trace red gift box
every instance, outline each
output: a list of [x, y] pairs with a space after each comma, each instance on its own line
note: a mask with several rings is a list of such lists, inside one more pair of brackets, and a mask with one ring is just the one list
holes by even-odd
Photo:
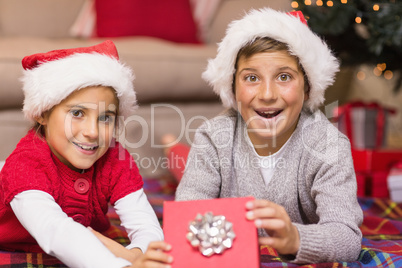
[[[172, 266], [176, 268], [197, 268], [214, 267], [218, 268], [227, 267], [241, 267], [256, 268], [260, 267], [258, 239], [257, 229], [252, 221], [247, 220], [245, 216], [246, 212], [245, 203], [254, 199], [251, 197], [244, 197], [242, 198], [227, 198], [189, 201], [168, 201], [164, 202], [164, 207], [163, 226], [166, 242], [172, 245], [172, 250], [168, 253], [173, 256], [174, 260]], [[227, 249], [222, 254], [214, 254], [208, 257], [201, 254], [198, 248], [192, 246], [186, 237], [189, 230], [189, 224], [196, 219], [197, 214], [203, 215], [208, 212], [211, 212], [215, 215], [224, 215], [227, 221], [233, 223], [233, 231], [236, 236], [233, 241], [232, 247]]]
[[387, 183], [387, 177], [389, 172], [388, 170], [386, 171], [376, 171], [372, 173], [371, 180], [371, 192], [370, 196], [378, 198], [385, 198], [389, 197], [389, 193]]
[[356, 172], [357, 188], [357, 196], [364, 197], [362, 196], [366, 196], [366, 173], [360, 172]]
[[388, 197], [389, 193], [387, 185], [387, 175], [392, 165], [402, 159], [402, 151], [394, 151], [382, 149], [386, 144], [386, 137], [388, 114], [395, 114], [395, 110], [383, 107], [376, 103], [351, 102], [339, 107], [334, 110], [334, 118], [339, 130], [345, 134], [350, 140], [358, 188], [357, 196]]
[[356, 172], [363, 172], [370, 173], [376, 171], [390, 171], [391, 167], [402, 160], [402, 150], [388, 150], [384, 149], [374, 150], [358, 150], [352, 149], [352, 156], [354, 163], [354, 167]]
[[376, 171], [370, 174], [361, 172], [356, 172], [357, 186], [357, 195], [361, 197], [367, 196], [379, 198], [385, 198], [389, 197], [389, 191], [387, 183], [388, 171]]
[[361, 149], [373, 149], [387, 146], [386, 145], [388, 114], [395, 114], [395, 110], [383, 107], [376, 103], [351, 102], [339, 107], [334, 110], [334, 120], [338, 124], [337, 128], [349, 138], [352, 148]]
[[391, 168], [393, 166], [400, 161], [402, 161], [402, 150], [387, 150], [383, 149], [373, 150], [360, 150], [352, 149], [352, 154], [358, 187], [358, 196], [387, 197], [389, 197], [389, 191], [387, 183], [387, 178]]

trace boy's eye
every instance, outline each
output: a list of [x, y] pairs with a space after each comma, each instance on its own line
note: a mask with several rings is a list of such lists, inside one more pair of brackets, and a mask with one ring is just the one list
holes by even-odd
[[286, 74], [282, 74], [279, 76], [279, 80], [283, 82], [289, 81], [290, 79], [290, 75]]
[[83, 112], [79, 110], [74, 110], [70, 111], [71, 115], [75, 117], [79, 117], [83, 116]]
[[254, 75], [249, 75], [245, 77], [246, 81], [250, 82], [254, 82], [258, 81], [258, 77]]
[[99, 117], [99, 121], [104, 122], [113, 122], [114, 120], [114, 116], [107, 115], [103, 115]]

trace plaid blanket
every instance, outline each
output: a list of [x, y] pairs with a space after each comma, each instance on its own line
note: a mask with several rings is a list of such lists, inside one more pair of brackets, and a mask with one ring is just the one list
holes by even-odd
[[362, 249], [358, 260], [354, 262], [337, 262], [313, 264], [305, 265], [301, 266], [289, 263], [282, 262], [275, 250], [265, 246], [261, 246], [261, 268], [276, 267], [300, 267], [319, 268], [352, 267], [402, 267], [402, 203], [398, 204], [387, 199], [373, 198], [359, 198], [359, 203], [363, 210], [364, 216], [364, 221], [360, 228], [363, 234]]
[[[359, 198], [359, 202], [364, 212], [364, 221], [361, 227], [364, 237], [362, 243], [362, 249], [358, 260], [354, 262], [337, 262], [313, 264], [305, 265], [301, 266], [282, 261], [275, 250], [266, 246], [261, 246], [261, 268], [276, 267], [305, 267], [313, 268], [358, 267], [402, 267], [402, 203], [398, 204], [387, 199], [373, 198]], [[54, 257], [41, 253], [34, 253], [12, 252], [0, 251], [0, 267], [20, 268], [20, 267], [38, 268], [67, 267]], [[162, 223], [162, 216], [163, 202], [166, 200], [173, 200], [176, 185], [173, 179], [169, 177], [163, 177], [157, 179], [151, 178], [145, 179], [144, 189], [161, 223]], [[128, 244], [128, 239], [124, 229], [119, 226], [120, 222], [117, 215], [111, 207], [108, 213], [112, 226], [105, 234], [120, 243], [124, 245]]]

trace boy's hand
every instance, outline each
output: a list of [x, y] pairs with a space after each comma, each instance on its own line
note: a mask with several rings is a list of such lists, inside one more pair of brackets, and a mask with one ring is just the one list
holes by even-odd
[[157, 241], [155, 242], [151, 242], [148, 247], [147, 251], [132, 264], [131, 268], [146, 268], [144, 267], [153, 268], [170, 268], [170, 265], [173, 261], [173, 257], [165, 252], [170, 251], [171, 247], [170, 245], [163, 241]]
[[283, 207], [267, 200], [254, 200], [246, 203], [246, 208], [248, 211], [246, 214], [246, 219], [254, 221], [257, 228], [264, 228], [269, 237], [259, 237], [259, 243], [263, 245], [267, 245], [276, 249], [281, 254], [285, 255], [289, 254], [296, 255], [299, 249], [300, 243], [300, 237], [297, 228], [292, 223], [287, 213]]

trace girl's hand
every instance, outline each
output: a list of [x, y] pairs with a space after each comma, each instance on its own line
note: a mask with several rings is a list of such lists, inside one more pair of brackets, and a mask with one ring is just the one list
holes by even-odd
[[246, 214], [246, 219], [254, 221], [256, 227], [265, 229], [269, 237], [259, 237], [259, 243], [263, 245], [267, 245], [276, 249], [280, 254], [285, 255], [289, 254], [296, 255], [299, 249], [300, 243], [300, 237], [297, 228], [292, 223], [287, 213], [283, 207], [267, 200], [254, 200], [246, 203], [246, 208], [248, 211]]
[[170, 268], [170, 265], [173, 261], [173, 257], [165, 252], [170, 251], [171, 247], [170, 245], [163, 241], [157, 241], [155, 242], [151, 242], [148, 247], [147, 251], [132, 264], [131, 268], [146, 268], [144, 267], [153, 268]]
[[164, 252], [171, 250], [171, 246], [164, 242], [163, 241], [151, 242], [148, 247], [147, 251], [143, 255], [141, 250], [137, 248], [134, 248], [130, 250], [126, 248], [117, 242], [107, 237], [96, 231], [91, 228], [89, 228], [95, 235], [116, 257], [120, 257], [126, 259], [132, 263], [132, 268], [143, 268], [147, 267], [152, 268], [170, 268], [169, 264], [173, 262], [173, 257]]

